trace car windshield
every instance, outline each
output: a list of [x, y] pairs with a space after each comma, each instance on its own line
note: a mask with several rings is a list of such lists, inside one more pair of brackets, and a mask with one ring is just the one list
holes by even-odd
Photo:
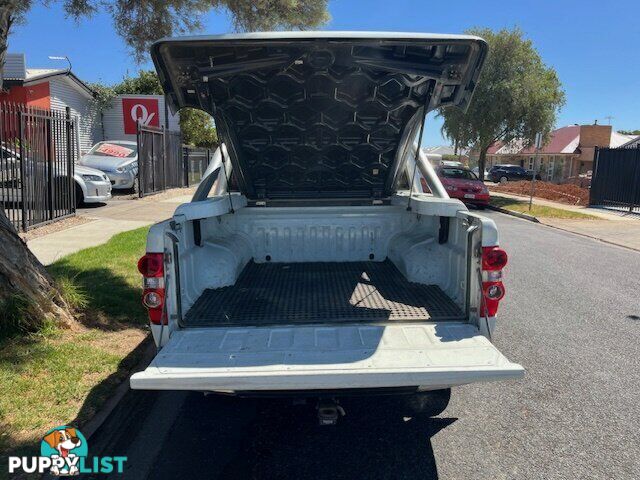
[[88, 153], [89, 155], [98, 156], [122, 158], [132, 158], [136, 156], [137, 150], [137, 145], [133, 144], [125, 144], [127, 145], [109, 142], [102, 142], [95, 145]]
[[441, 175], [446, 178], [462, 179], [469, 180], [478, 180], [478, 177], [471, 171], [466, 169], [460, 168], [445, 168], [441, 170]]

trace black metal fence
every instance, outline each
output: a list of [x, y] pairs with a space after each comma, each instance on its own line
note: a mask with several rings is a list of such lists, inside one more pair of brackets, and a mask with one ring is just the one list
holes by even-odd
[[183, 146], [180, 132], [171, 131], [164, 128], [158, 128], [139, 125], [137, 137], [138, 149], [138, 165], [139, 193], [140, 197], [160, 192], [170, 188], [185, 187], [199, 182], [210, 161], [212, 153], [209, 149]]
[[183, 155], [185, 167], [185, 186], [193, 185], [199, 183], [203, 177], [204, 173], [210, 162], [213, 153], [210, 149], [199, 147], [183, 146]]
[[182, 187], [184, 176], [182, 166], [182, 155], [181, 136], [180, 132], [175, 132], [160, 128], [139, 125], [137, 134], [138, 152], [139, 197], [163, 191], [169, 188]]
[[640, 212], [640, 147], [633, 148], [604, 148], [596, 149], [594, 167], [590, 193], [590, 206], [602, 206], [620, 209], [627, 209], [631, 212]]
[[74, 215], [76, 207], [74, 176], [74, 165], [76, 158], [74, 121], [70, 118], [69, 108], [66, 112], [40, 109], [12, 103], [0, 103], [0, 206], [16, 229], [24, 231], [34, 227]]

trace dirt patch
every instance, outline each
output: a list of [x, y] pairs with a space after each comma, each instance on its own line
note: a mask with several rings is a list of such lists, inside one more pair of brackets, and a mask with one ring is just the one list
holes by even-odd
[[79, 215], [68, 218], [39, 227], [33, 229], [19, 234], [22, 239], [27, 242], [39, 237], [70, 228], [90, 222], [95, 220]]
[[[571, 205], [579, 205], [586, 206], [589, 202], [589, 190], [573, 184], [556, 184], [548, 182], [535, 181], [535, 197], [559, 202]], [[518, 182], [509, 182], [505, 184], [495, 185], [488, 185], [490, 191], [508, 193], [518, 195], [529, 196], [531, 189], [531, 182], [527, 181], [522, 181]]]

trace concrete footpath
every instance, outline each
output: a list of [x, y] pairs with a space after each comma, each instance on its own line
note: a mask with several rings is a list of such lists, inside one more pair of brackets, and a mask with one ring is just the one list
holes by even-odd
[[[541, 223], [563, 230], [593, 238], [604, 242], [629, 248], [640, 251], [640, 215], [600, 208], [593, 208], [581, 206], [574, 206], [543, 199], [534, 198], [534, 204], [547, 206], [581, 213], [595, 217], [595, 219], [564, 219], [537, 217]], [[491, 193], [493, 195], [511, 198], [523, 201], [529, 199], [524, 197], [500, 192]]]
[[194, 188], [188, 189], [178, 189], [140, 199], [129, 199], [121, 200], [116, 197], [108, 202], [107, 205], [78, 208], [77, 216], [82, 217], [88, 221], [79, 225], [37, 237], [27, 242], [28, 247], [45, 266], [52, 263], [58, 259], [80, 250], [107, 242], [112, 236], [118, 233], [150, 225], [171, 217], [179, 204], [190, 201]]

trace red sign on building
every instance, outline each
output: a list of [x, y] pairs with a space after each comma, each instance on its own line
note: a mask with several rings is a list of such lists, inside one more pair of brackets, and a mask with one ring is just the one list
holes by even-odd
[[124, 134], [137, 134], [137, 126], [138, 121], [141, 125], [160, 127], [159, 108], [159, 100], [154, 98], [122, 98], [122, 106], [124, 121]]

